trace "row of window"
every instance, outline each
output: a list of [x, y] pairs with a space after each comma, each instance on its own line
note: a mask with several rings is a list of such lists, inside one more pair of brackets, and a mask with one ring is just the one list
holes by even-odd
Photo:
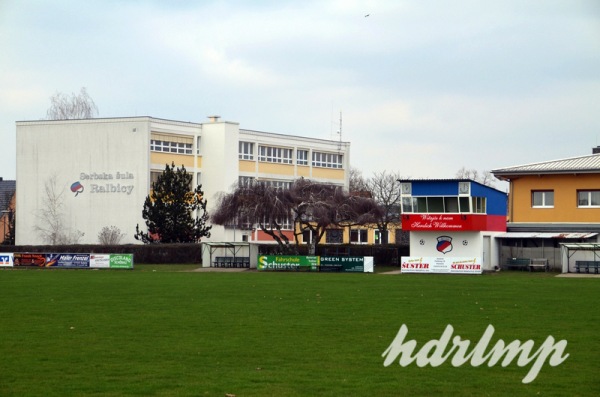
[[[290, 148], [286, 148], [270, 146], [258, 145], [258, 161], [265, 162], [288, 164], [293, 164], [293, 156], [294, 150]], [[315, 151], [312, 154], [312, 166], [316, 167], [333, 168], [342, 168], [343, 162], [343, 156], [340, 154], [319, 152]], [[254, 160], [254, 143], [240, 141], [238, 158], [242, 160]], [[296, 149], [296, 165], [309, 165], [309, 150]]]
[[287, 189], [291, 188], [292, 181], [271, 180], [258, 180], [254, 177], [244, 176], [240, 176], [238, 180], [240, 186], [248, 187], [254, 184], [254, 183], [258, 183], [262, 185], [272, 187], [276, 189]]
[[[577, 205], [581, 208], [592, 207], [590, 208], [600, 207], [600, 190], [581, 190], [577, 192]], [[532, 199], [532, 207], [537, 208], [554, 208], [554, 191], [549, 190], [547, 191], [532, 191], [531, 201]]]
[[152, 139], [150, 145], [151, 151], [164, 152], [182, 154], [192, 154], [192, 143], [172, 142], [173, 141], [156, 140]]
[[428, 197], [424, 196], [422, 197], [402, 197], [402, 212], [405, 213], [486, 213], [486, 197], [452, 196], [436, 196]]
[[[364, 244], [368, 243], [368, 230], [364, 229], [354, 229], [350, 231], [350, 244]], [[343, 244], [343, 229], [327, 229], [325, 236], [325, 243], [330, 244]], [[374, 230], [374, 244], [381, 244], [383, 240], [382, 237], [383, 232], [379, 230]], [[312, 236], [312, 232], [309, 230], [305, 230], [302, 234], [302, 241], [305, 243], [310, 243]], [[396, 229], [396, 243], [399, 244], [402, 239], [402, 233], [401, 229]], [[389, 243], [390, 230], [387, 230], [388, 241]]]
[[[258, 160], [262, 162], [266, 162], [286, 164], [293, 164], [293, 149], [269, 146], [259, 145], [258, 150]], [[151, 151], [183, 154], [187, 154], [191, 155], [193, 150], [192, 143], [186, 143], [152, 139], [150, 145]], [[317, 152], [313, 152], [312, 157], [312, 166], [316, 167], [333, 168], [342, 168], [343, 162], [343, 157], [341, 154]], [[244, 160], [254, 160], [254, 143], [239, 141], [239, 159]], [[296, 165], [308, 165], [309, 150], [296, 149]], [[200, 136], [197, 139], [197, 154], [200, 154]]]
[[[159, 178], [163, 173], [165, 171], [151, 171], [150, 174], [150, 181], [151, 187], [157, 182]], [[201, 185], [201, 173], [197, 173], [196, 176], [196, 183], [194, 184], [193, 178], [190, 182], [189, 186], [190, 190], [193, 190], [197, 185]]]

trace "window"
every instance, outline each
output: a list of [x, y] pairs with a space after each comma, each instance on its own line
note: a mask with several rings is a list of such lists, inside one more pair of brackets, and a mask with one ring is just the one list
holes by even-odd
[[[382, 242], [383, 232], [379, 230], [375, 230], [374, 233], [374, 243], [377, 244], [382, 244]], [[386, 232], [388, 239], [387, 241], [389, 242], [389, 230], [386, 231]]]
[[486, 213], [486, 197], [450, 196], [433, 196], [429, 197], [425, 196], [419, 197], [402, 197], [402, 213]]
[[201, 185], [201, 174], [199, 171], [196, 175], [196, 186]]
[[532, 207], [554, 207], [554, 191], [532, 191]]
[[309, 229], [304, 229], [302, 233], [302, 241], [307, 244], [311, 242], [312, 236], [312, 231]]
[[411, 213], [416, 212], [417, 206], [417, 198], [413, 197], [403, 197], [402, 200], [402, 212], [405, 213]]
[[297, 152], [297, 165], [308, 165], [308, 150], [302, 150], [298, 149]]
[[[151, 171], [150, 174], [150, 189], [154, 189], [154, 184], [158, 182], [159, 177], [162, 176], [164, 171]], [[188, 174], [190, 177], [190, 181], [188, 187], [190, 191], [193, 191], [195, 187], [193, 184], [193, 174]], [[200, 173], [198, 173], [196, 177], [200, 178]]]
[[368, 230], [364, 229], [352, 229], [354, 230], [350, 230], [350, 243], [361, 244], [366, 244], [368, 241]]
[[578, 207], [600, 207], [600, 190], [590, 191], [578, 191]]
[[259, 154], [258, 160], [263, 162], [267, 162], [288, 164], [292, 164], [292, 154], [293, 150], [288, 148], [284, 148], [267, 146], [259, 146]]
[[244, 176], [240, 176], [238, 182], [239, 180], [239, 185], [245, 187], [249, 187], [255, 182], [255, 178], [253, 177]]
[[164, 152], [174, 153], [181, 154], [192, 154], [192, 143], [176, 142], [152, 139], [150, 146], [151, 151]]
[[199, 155], [201, 154], [201, 138], [202, 137], [198, 136], [196, 142], [196, 154]]
[[484, 197], [472, 197], [473, 205], [473, 213], [486, 213], [486, 198]]
[[239, 156], [238, 154], [239, 159], [244, 160], [253, 160], [254, 158], [254, 143], [250, 142], [246, 142], [240, 141], [239, 144]]
[[150, 188], [152, 189], [154, 185], [158, 180], [159, 176], [162, 175], [162, 172], [156, 171], [151, 171], [150, 174], [150, 183], [151, 181]]
[[326, 232], [326, 243], [333, 244], [339, 244], [343, 243], [343, 230], [341, 229], [327, 229]]
[[261, 185], [274, 188], [278, 190], [283, 189], [289, 189], [291, 186], [292, 182], [291, 181], [287, 181], [267, 180], [262, 180], [258, 182], [261, 184]]
[[471, 212], [470, 205], [470, 198], [468, 197], [459, 197], [459, 201], [460, 211], [462, 213], [469, 213]]
[[312, 157], [312, 167], [337, 168], [342, 168], [342, 162], [343, 156], [340, 154], [327, 153], [319, 152], [313, 152]]
[[288, 217], [284, 219], [275, 219], [275, 222], [280, 226], [282, 230], [292, 230], [293, 228], [293, 224], [291, 216]]

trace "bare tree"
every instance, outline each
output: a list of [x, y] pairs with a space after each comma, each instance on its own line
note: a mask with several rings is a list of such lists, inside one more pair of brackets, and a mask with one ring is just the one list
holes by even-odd
[[47, 112], [47, 119], [52, 120], [83, 119], [88, 119], [98, 115], [98, 109], [92, 98], [88, 94], [86, 88], [83, 86], [78, 94], [73, 93], [69, 96], [61, 92], [57, 92], [52, 96], [50, 97], [51, 105]]
[[364, 192], [368, 191], [367, 183], [363, 176], [361, 171], [355, 168], [351, 167], [349, 171], [349, 190], [351, 194], [356, 194], [360, 195]]
[[232, 192], [221, 196], [216, 209], [210, 218], [213, 223], [228, 226], [234, 225], [239, 228], [247, 228], [255, 225], [277, 242], [281, 253], [296, 253], [284, 230], [284, 225], [290, 222], [291, 209], [289, 202], [285, 201], [281, 195], [281, 190], [267, 184], [255, 182], [247, 185], [240, 184], [234, 187]]
[[468, 169], [465, 167], [463, 167], [456, 172], [455, 177], [459, 179], [470, 179], [487, 186], [491, 187], [495, 187], [495, 183], [497, 180], [490, 171], [485, 171], [480, 175], [478, 171], [474, 169]]
[[54, 174], [45, 184], [44, 187], [43, 208], [39, 210], [37, 215], [39, 223], [35, 228], [45, 242], [51, 245], [74, 244], [78, 243], [84, 234], [78, 230], [73, 230], [69, 227], [65, 225], [63, 207], [63, 192], [57, 187], [57, 178]]
[[116, 245], [120, 243], [125, 234], [120, 232], [122, 231], [116, 226], [104, 226], [98, 235], [99, 244], [104, 245]]
[[295, 181], [288, 193], [293, 204], [292, 210], [295, 222], [301, 227], [296, 232], [296, 241], [298, 241], [298, 235], [307, 230], [311, 231], [312, 239], [309, 243], [309, 254], [315, 255], [317, 246], [323, 237], [327, 229], [333, 226], [348, 227], [371, 223], [380, 216], [380, 209], [371, 198], [346, 193], [341, 187], [317, 183], [304, 179], [300, 179]]
[[376, 219], [377, 226], [380, 232], [381, 244], [388, 244], [388, 230], [390, 223], [395, 223], [399, 222], [400, 218], [401, 192], [399, 179], [401, 179], [399, 172], [394, 172], [388, 173], [384, 171], [379, 173], [375, 173], [372, 177], [367, 180], [367, 188], [375, 201], [381, 209], [381, 216]]
[[[244, 186], [240, 185], [234, 188], [233, 192], [223, 195], [210, 219], [216, 224], [226, 225], [235, 224], [241, 227], [245, 224], [256, 225], [277, 242], [281, 253], [296, 253], [300, 237], [304, 231], [311, 230], [312, 239], [309, 243], [309, 253], [314, 255], [317, 246], [328, 227], [372, 222], [378, 209], [372, 200], [356, 196], [352, 196], [345, 192], [342, 187], [316, 183], [302, 178], [297, 180], [287, 189], [279, 189], [259, 182]], [[296, 246], [291, 245], [284, 228], [289, 222], [294, 225], [294, 239]]]

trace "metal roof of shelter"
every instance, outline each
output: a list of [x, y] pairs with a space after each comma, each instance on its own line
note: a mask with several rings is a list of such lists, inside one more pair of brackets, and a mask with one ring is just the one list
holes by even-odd
[[594, 251], [600, 251], [600, 243], [561, 243], [561, 246], [573, 251], [577, 250]]
[[522, 175], [557, 174], [588, 173], [600, 173], [600, 152], [594, 154], [555, 160], [528, 164], [492, 170], [491, 172], [498, 178]]
[[595, 237], [599, 233], [563, 233], [557, 232], [553, 233], [549, 232], [507, 232], [495, 236], [498, 238], [526, 238], [565, 239], [585, 239]]

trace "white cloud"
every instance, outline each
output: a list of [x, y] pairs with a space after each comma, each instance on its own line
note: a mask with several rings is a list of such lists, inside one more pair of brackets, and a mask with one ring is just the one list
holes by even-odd
[[26, 2], [7, 0], [0, 5], [0, 104], [4, 112], [0, 112], [0, 176], [14, 178], [14, 121], [43, 118], [54, 91], [75, 92], [85, 85], [98, 106], [101, 116], [145, 115], [201, 122], [206, 115], [215, 113], [251, 129], [335, 139], [340, 109], [343, 113], [343, 139], [352, 142], [352, 164], [368, 173], [396, 169], [406, 176], [451, 177], [462, 166], [481, 170], [588, 153], [600, 136], [599, 106], [600, 86], [600, 7], [596, 1], [515, 1], [489, 2], [462, 0], [458, 3], [432, 0], [374, 1], [207, 1], [86, 1]]

